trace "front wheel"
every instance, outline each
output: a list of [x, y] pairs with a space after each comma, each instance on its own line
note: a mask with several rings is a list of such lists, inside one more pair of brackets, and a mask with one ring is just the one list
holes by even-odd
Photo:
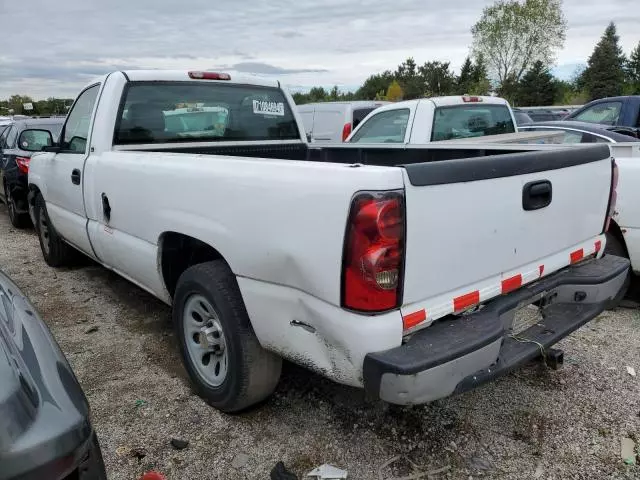
[[4, 185], [4, 190], [5, 200], [7, 208], [10, 221], [13, 226], [20, 229], [26, 228], [30, 224], [30, 220], [28, 214], [18, 212], [16, 206], [15, 200], [12, 195], [9, 187], [6, 182]]
[[189, 267], [179, 278], [173, 302], [173, 320], [184, 364], [198, 394], [215, 407], [224, 412], [237, 412], [261, 401], [269, 396], [275, 388], [280, 377], [282, 361], [280, 357], [262, 348], [253, 330], [234, 275], [223, 259]]
[[44, 260], [50, 267], [61, 267], [71, 264], [74, 254], [74, 250], [58, 235], [50, 221], [47, 211], [45, 202], [41, 194], [38, 194], [35, 201], [35, 215], [36, 223], [35, 227], [37, 232]]
[[[606, 232], [606, 241], [605, 254], [609, 254], [621, 257], [628, 258], [628, 255], [625, 247], [616, 236]], [[608, 302], [607, 309], [614, 309], [618, 307], [628, 292], [632, 279], [630, 270], [629, 271], [621, 288], [615, 297]]]

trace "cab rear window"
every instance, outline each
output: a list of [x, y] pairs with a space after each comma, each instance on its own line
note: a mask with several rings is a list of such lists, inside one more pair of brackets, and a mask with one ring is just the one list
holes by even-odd
[[133, 82], [125, 91], [114, 133], [114, 144], [180, 143], [201, 141], [250, 141], [300, 139], [298, 127], [285, 96], [279, 89], [259, 86], [192, 82]]
[[474, 104], [446, 107], [439, 107], [435, 109], [431, 141], [436, 141], [514, 133], [515, 127], [509, 109], [506, 105], [483, 105]]

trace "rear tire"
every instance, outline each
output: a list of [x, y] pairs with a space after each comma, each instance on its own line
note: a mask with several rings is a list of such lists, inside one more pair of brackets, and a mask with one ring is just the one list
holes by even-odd
[[[240, 411], [265, 399], [274, 391], [280, 377], [282, 362], [280, 357], [262, 348], [252, 328], [235, 276], [223, 259], [191, 266], [179, 278], [173, 302], [173, 320], [184, 364], [198, 394], [214, 407], [228, 413]], [[212, 332], [210, 338], [205, 330]]]
[[38, 194], [35, 201], [35, 206], [36, 230], [45, 262], [52, 267], [63, 267], [71, 264], [75, 255], [74, 249], [70, 246], [58, 235], [50, 221], [47, 211], [45, 202], [41, 194]]
[[[625, 258], [629, 258], [625, 247], [616, 236], [606, 232], [606, 241], [605, 254], [609, 254]], [[629, 271], [621, 288], [616, 296], [610, 300], [607, 306], [609, 310], [617, 308], [625, 297], [629, 289], [632, 279], [630, 270]]]
[[31, 222], [28, 214], [20, 213], [17, 212], [16, 209], [15, 201], [12, 196], [8, 187], [7, 183], [5, 183], [4, 188], [5, 202], [7, 207], [9, 218], [12, 224], [15, 228], [22, 229], [28, 227]]

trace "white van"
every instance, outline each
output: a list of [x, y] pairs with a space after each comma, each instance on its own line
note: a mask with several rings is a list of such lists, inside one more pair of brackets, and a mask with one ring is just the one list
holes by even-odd
[[339, 143], [345, 140], [363, 119], [371, 112], [379, 107], [391, 103], [384, 101], [352, 101], [350, 102], [332, 102], [314, 103], [297, 106], [310, 141], [320, 143]]

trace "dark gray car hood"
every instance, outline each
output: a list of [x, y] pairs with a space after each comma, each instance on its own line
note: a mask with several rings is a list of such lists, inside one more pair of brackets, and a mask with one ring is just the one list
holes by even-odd
[[89, 421], [89, 409], [87, 401], [67, 361], [46, 326], [33, 307], [16, 286], [0, 271], [0, 480], [19, 478], [59, 478], [72, 468], [83, 445], [89, 441], [92, 431]]

